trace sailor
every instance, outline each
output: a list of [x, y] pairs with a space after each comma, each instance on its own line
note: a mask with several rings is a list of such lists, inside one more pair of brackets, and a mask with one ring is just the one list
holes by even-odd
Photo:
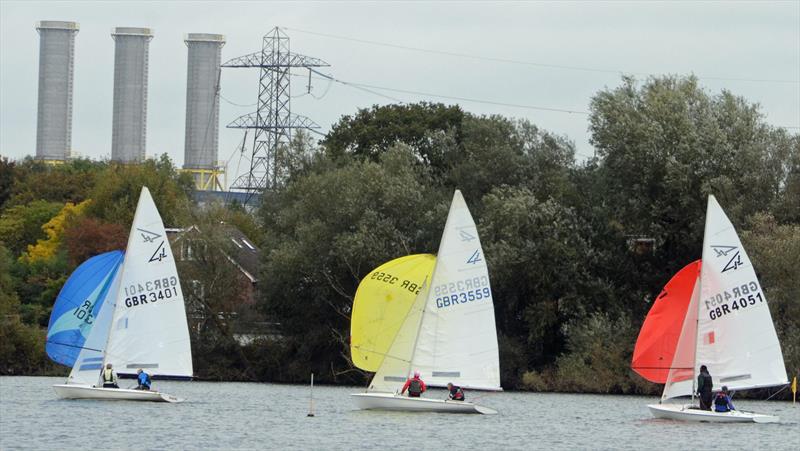
[[138, 377], [137, 376], [138, 386], [135, 388], [138, 390], [150, 390], [151, 384], [151, 380], [149, 375], [141, 369], [138, 369], [137, 373]]
[[699, 395], [700, 403], [700, 408], [703, 410], [711, 410], [713, 381], [711, 376], [708, 371], [707, 367], [704, 365], [700, 365], [700, 373], [697, 378], [697, 394]]
[[408, 389], [408, 397], [420, 397], [421, 394], [426, 391], [426, 387], [424, 382], [420, 379], [420, 375], [419, 371], [414, 371], [413, 378], [408, 379], [405, 383], [400, 393], [402, 395]]
[[735, 408], [730, 397], [727, 392], [728, 392], [728, 386], [723, 386], [720, 392], [719, 391], [714, 399], [714, 410], [717, 412], [728, 412], [736, 409]]
[[456, 401], [464, 401], [465, 399], [464, 393], [461, 387], [453, 385], [454, 384], [448, 382], [447, 387], [449, 391], [449, 399]]
[[114, 371], [111, 363], [107, 363], [105, 368], [101, 372], [102, 380], [103, 384], [103, 388], [119, 388], [117, 381], [117, 376]]

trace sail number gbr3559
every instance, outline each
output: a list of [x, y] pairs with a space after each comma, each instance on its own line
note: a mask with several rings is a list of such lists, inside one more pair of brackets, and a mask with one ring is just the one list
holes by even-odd
[[443, 308], [465, 303], [479, 301], [491, 298], [491, 292], [488, 277], [481, 276], [434, 286], [434, 294], [437, 308]]
[[170, 277], [160, 278], [140, 283], [136, 283], [124, 287], [126, 298], [124, 302], [127, 307], [132, 307], [145, 304], [152, 303], [162, 300], [174, 298], [178, 296], [177, 288], [178, 280], [174, 275]]
[[764, 298], [760, 288], [756, 281], [752, 281], [728, 290], [723, 291], [707, 298], [703, 301], [711, 321], [728, 314], [751, 307], [764, 302]]

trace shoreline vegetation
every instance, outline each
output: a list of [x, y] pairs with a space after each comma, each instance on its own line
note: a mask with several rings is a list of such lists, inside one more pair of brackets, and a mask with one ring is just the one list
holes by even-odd
[[[694, 77], [665, 76], [640, 80], [624, 77], [618, 86], [600, 90], [591, 100], [588, 122], [595, 156], [578, 155], [570, 138], [553, 134], [525, 120], [469, 114], [457, 106], [427, 103], [375, 106], [342, 117], [319, 143], [300, 132], [281, 148], [282, 186], [263, 194], [260, 206], [208, 203], [201, 208], [192, 199], [192, 176], [179, 171], [166, 155], [133, 166], [77, 159], [60, 164], [0, 158], [0, 375], [67, 375], [44, 355], [45, 332], [53, 301], [72, 270], [89, 257], [113, 249], [124, 249], [140, 186], [149, 186], [167, 227], [199, 229], [192, 266], [178, 264], [190, 322], [195, 373], [202, 380], [305, 383], [313, 371], [317, 383], [364, 386], [371, 375], [354, 368], [349, 360], [349, 313], [358, 282], [382, 263], [403, 255], [436, 251], [452, 191], [460, 188], [476, 221], [490, 272], [500, 352], [502, 386], [507, 390], [659, 396], [662, 388], [637, 376], [628, 368], [638, 331], [655, 297], [675, 272], [700, 256], [707, 195], [714, 193], [737, 228], [763, 286], [780, 341], [790, 381], [800, 370], [800, 137], [770, 124], [758, 105], [727, 91], [708, 93]], [[221, 224], [235, 226], [262, 250], [256, 298], [247, 299], [226, 256], [232, 247]], [[738, 394], [763, 399], [776, 392], [778, 388]], [[791, 399], [791, 391], [786, 390], [772, 399]]]

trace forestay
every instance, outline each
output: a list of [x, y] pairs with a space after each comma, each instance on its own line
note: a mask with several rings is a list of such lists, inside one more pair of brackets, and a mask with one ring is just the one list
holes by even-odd
[[[430, 280], [436, 257], [430, 254], [416, 254], [398, 258], [383, 264], [371, 272], [360, 282], [353, 303], [350, 344], [352, 362], [359, 368], [366, 371], [377, 371], [400, 329], [417, 297], [425, 280]], [[416, 327], [412, 332], [416, 335]]]
[[145, 186], [141, 193], [130, 234], [110, 333], [105, 362], [113, 363], [118, 373], [133, 374], [141, 367], [152, 375], [171, 377], [190, 378], [193, 372], [190, 343], [183, 296], [172, 252], [159, 214], [148, 190]]
[[716, 388], [726, 384], [732, 390], [788, 384], [788, 380], [780, 347], [765, 296], [750, 260], [732, 224], [714, 197], [709, 196], [703, 250], [703, 263], [701, 273], [701, 289], [698, 309], [697, 365], [705, 364], [714, 378]]
[[460, 191], [456, 190], [450, 208], [432, 277], [412, 363], [413, 370], [419, 370], [425, 383], [432, 386], [444, 386], [449, 382], [468, 388], [491, 390], [500, 390], [499, 357], [491, 289], [487, 267], [476, 226]]
[[[123, 259], [123, 252], [113, 251], [92, 257], [76, 268], [62, 288], [54, 304], [49, 321], [46, 346], [46, 352], [53, 361], [68, 366], [90, 363], [99, 370], [99, 366], [102, 361], [102, 352], [108, 332], [108, 322], [98, 320], [104, 311], [113, 312], [113, 306], [109, 307], [106, 300], [109, 293], [114, 293], [112, 286]], [[95, 361], [84, 361], [83, 356], [78, 357], [87, 346], [100, 359]], [[99, 343], [90, 337], [99, 337]]]

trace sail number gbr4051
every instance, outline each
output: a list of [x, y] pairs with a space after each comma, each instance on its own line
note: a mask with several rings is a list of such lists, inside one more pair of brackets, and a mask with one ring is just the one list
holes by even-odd
[[174, 276], [155, 279], [141, 283], [132, 284], [124, 287], [126, 298], [124, 302], [127, 307], [132, 307], [155, 302], [166, 299], [177, 298], [178, 294], [177, 289], [178, 279]]
[[434, 294], [437, 308], [443, 308], [465, 303], [483, 300], [491, 298], [491, 292], [488, 277], [481, 276], [450, 283], [438, 285], [434, 287]]
[[710, 319], [714, 320], [723, 316], [764, 302], [764, 298], [760, 288], [756, 281], [752, 281], [735, 287], [730, 290], [725, 290], [710, 297], [704, 300], [704, 303], [709, 315]]

